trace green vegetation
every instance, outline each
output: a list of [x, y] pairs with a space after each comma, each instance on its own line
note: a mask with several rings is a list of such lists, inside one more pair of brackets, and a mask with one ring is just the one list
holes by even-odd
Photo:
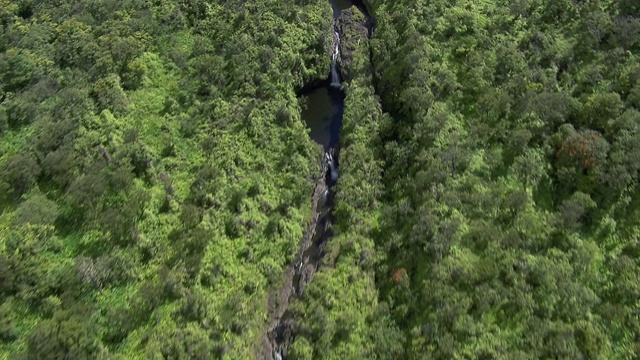
[[295, 359], [635, 359], [640, 353], [640, 263], [638, 182], [640, 127], [640, 7], [624, 1], [553, 2], [383, 1], [369, 2], [377, 24], [370, 46], [374, 88], [386, 113], [381, 116], [364, 63], [369, 55], [364, 45], [354, 56], [353, 79], [348, 83], [338, 199], [336, 233], [321, 272], [314, 279], [297, 313], [302, 328]]
[[396, 323], [405, 335], [405, 357], [411, 359], [507, 358], [528, 359], [633, 359], [640, 353], [640, 261], [638, 183], [640, 126], [640, 6], [630, 1], [506, 1], [484, 2], [448, 1], [413, 2], [372, 0], [377, 26], [372, 44], [378, 91], [391, 120], [379, 123], [384, 146], [384, 197], [376, 243], [378, 253], [387, 255], [383, 266], [377, 267], [381, 300], [388, 303]]
[[[372, 40], [358, 30], [342, 35], [348, 49], [346, 94], [333, 232], [320, 269], [299, 300], [290, 305], [298, 331], [288, 354], [290, 359], [632, 359], [640, 354], [640, 7], [636, 0], [409, 1], [367, 0], [376, 25]], [[311, 212], [311, 193], [321, 151], [307, 136], [295, 90], [326, 77], [331, 63], [332, 11], [326, 0], [267, 1], [69, 0], [58, 1], [0, 0], [0, 251], [0, 359], [255, 359], [267, 322], [267, 292], [281, 286], [283, 270], [292, 263]], [[356, 10], [351, 21], [364, 20]]]
[[59, 359], [153, 359], [254, 358], [267, 320], [266, 300], [268, 289], [279, 286], [281, 275], [294, 256], [310, 209], [311, 176], [319, 171], [317, 147], [308, 139], [294, 91], [304, 84], [325, 77], [331, 60], [324, 55], [330, 47], [331, 9], [326, 1], [306, 1], [293, 4], [271, 1], [247, 4], [243, 1], [74, 1], [45, 2], [1, 0], [0, 15], [4, 32], [1, 37], [0, 174], [0, 358]]
[[[382, 184], [381, 179], [382, 164], [376, 153], [371, 150], [380, 147], [379, 124], [383, 118], [382, 111], [374, 93], [366, 32], [362, 34], [352, 33], [347, 41], [361, 42], [362, 46], [357, 47], [352, 56], [350, 79], [346, 84], [345, 110], [341, 135], [340, 167], [341, 175], [337, 185], [336, 196], [334, 235], [328, 244], [322, 266], [303, 295], [301, 302], [293, 307], [301, 331], [293, 345], [292, 359], [397, 359], [402, 353], [402, 334], [393, 328], [389, 312], [385, 304], [378, 304], [375, 273], [381, 254], [377, 253], [373, 237], [374, 229], [378, 228]], [[363, 22], [364, 17], [355, 10], [352, 15]]]

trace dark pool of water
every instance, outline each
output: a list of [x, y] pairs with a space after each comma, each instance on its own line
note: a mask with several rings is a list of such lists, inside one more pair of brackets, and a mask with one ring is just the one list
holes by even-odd
[[331, 88], [321, 87], [305, 95], [301, 96], [303, 103], [302, 117], [310, 130], [310, 137], [317, 143], [323, 146], [325, 153], [333, 148], [338, 144], [339, 138], [339, 134], [342, 123], [343, 107], [343, 95], [341, 91]]
[[334, 17], [335, 19], [339, 16], [341, 11], [346, 9], [352, 6], [353, 5], [353, 1], [349, 0], [330, 0], [333, 9]]

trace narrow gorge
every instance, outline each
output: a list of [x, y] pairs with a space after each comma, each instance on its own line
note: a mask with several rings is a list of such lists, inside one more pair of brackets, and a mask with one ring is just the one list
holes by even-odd
[[247, 0], [150, 1], [2, 0], [0, 50], [0, 359], [344, 360], [463, 359], [638, 359], [640, 345], [640, 0], [541, 1]]
[[319, 268], [324, 254], [324, 247], [332, 236], [333, 208], [339, 174], [340, 134], [343, 120], [345, 95], [343, 80], [343, 72], [349, 72], [350, 55], [357, 44], [345, 44], [340, 40], [360, 25], [360, 31], [363, 24], [353, 20], [353, 14], [359, 11], [363, 13], [367, 23], [363, 25], [369, 37], [373, 29], [372, 21], [361, 1], [348, 1], [330, 0], [333, 11], [333, 25], [331, 51], [332, 60], [328, 78], [315, 88], [306, 88], [299, 94], [303, 107], [302, 118], [310, 129], [310, 136], [313, 141], [323, 148], [323, 156], [319, 159], [321, 167], [312, 196], [312, 215], [293, 263], [286, 271], [282, 286], [270, 295], [268, 304], [269, 316], [268, 328], [263, 337], [261, 349], [257, 359], [266, 360], [283, 360], [288, 358], [288, 351], [296, 336], [296, 322], [289, 308], [290, 304], [301, 296]]

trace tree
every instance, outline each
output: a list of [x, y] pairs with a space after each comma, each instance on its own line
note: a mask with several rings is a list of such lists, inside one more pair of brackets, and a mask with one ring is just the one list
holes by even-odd
[[83, 305], [75, 304], [68, 308], [56, 312], [51, 319], [42, 321], [32, 332], [29, 337], [27, 349], [27, 359], [41, 359], [45, 360], [64, 359], [106, 359], [108, 352], [100, 342], [97, 324], [91, 317], [91, 311]]
[[127, 109], [129, 101], [121, 85], [120, 79], [119, 75], [111, 74], [98, 80], [93, 87], [92, 91], [92, 95], [97, 102], [98, 108], [101, 110], [108, 109], [116, 115], [123, 115]]
[[76, 259], [76, 266], [77, 270], [81, 277], [83, 281], [89, 284], [96, 288], [103, 295], [103, 287], [106, 279], [109, 275], [109, 267], [100, 266], [104, 264], [97, 263], [94, 259], [86, 257], [80, 257]]
[[50, 117], [43, 117], [35, 124], [36, 130], [32, 139], [34, 148], [37, 149], [36, 153], [39, 160], [43, 159], [50, 153], [58, 149], [64, 144], [70, 143], [74, 137], [77, 126], [73, 121], [65, 119], [57, 121]]
[[555, 162], [556, 174], [561, 185], [568, 191], [572, 189], [576, 189], [587, 194], [592, 194], [598, 185], [597, 175], [601, 172], [606, 163], [606, 159], [610, 146], [600, 133], [590, 130], [586, 130], [576, 131], [570, 126], [561, 129], [563, 140], [555, 155], [557, 160]]
[[7, 112], [7, 110], [4, 106], [0, 106], [0, 136], [4, 135], [7, 130], [8, 130], [9, 126], [9, 120]]
[[525, 149], [523, 154], [519, 155], [515, 158], [511, 168], [514, 174], [527, 189], [536, 186], [537, 184], [543, 177], [547, 175], [545, 167], [545, 160], [542, 153], [529, 148]]
[[621, 14], [629, 16], [640, 17], [640, 4], [632, 0], [617, 0], [618, 7], [620, 10]]
[[69, 203], [71, 205], [76, 209], [80, 210], [80, 215], [85, 212], [96, 207], [101, 196], [106, 193], [108, 186], [107, 180], [99, 173], [90, 173], [76, 179], [69, 187], [66, 196]]
[[21, 269], [19, 263], [15, 259], [4, 254], [0, 254], [0, 295], [7, 298], [14, 293], [18, 284], [18, 280], [20, 276]]
[[293, 343], [290, 350], [289, 349], [288, 357], [293, 360], [313, 360], [313, 348], [311, 344], [308, 339], [303, 336], [298, 336]]
[[37, 55], [26, 50], [11, 48], [4, 52], [0, 57], [0, 74], [2, 74], [2, 92], [17, 92], [37, 81], [43, 74], [37, 63]]
[[27, 192], [31, 187], [35, 185], [37, 175], [42, 171], [31, 153], [25, 152], [21, 152], [9, 158], [4, 164], [0, 165], [0, 180], [10, 186], [10, 194], [14, 201], [16, 200], [21, 196]]
[[222, 357], [222, 349], [214, 344], [205, 330], [198, 327], [192, 323], [181, 329], [175, 324], [159, 327], [152, 330], [153, 334], [151, 343], [147, 344], [145, 350], [147, 358], [154, 359], [164, 359], [187, 360], [191, 359], [198, 360], [204, 360], [209, 359], [213, 356]]
[[57, 29], [55, 45], [55, 59], [61, 68], [70, 67], [76, 67], [86, 71], [90, 69], [94, 63], [94, 57], [98, 50], [93, 38], [91, 26], [76, 19], [68, 19], [61, 23]]
[[22, 127], [33, 123], [37, 118], [41, 110], [40, 106], [33, 106], [41, 101], [33, 91], [26, 91], [9, 96], [3, 103], [2, 106], [6, 111], [7, 123], [10, 129], [18, 129]]
[[45, 156], [41, 163], [44, 176], [48, 179], [60, 189], [64, 191], [74, 180], [74, 169], [78, 164], [76, 157], [77, 156], [73, 148], [70, 144], [65, 144], [65, 146], [50, 152]]
[[609, 122], [617, 118], [622, 112], [624, 105], [618, 93], [598, 93], [589, 97], [587, 102], [583, 110], [582, 120], [581, 124], [585, 127], [596, 130], [603, 131], [607, 129]]
[[17, 217], [14, 221], [19, 225], [25, 224], [44, 225], [53, 225], [60, 214], [57, 203], [48, 199], [46, 196], [38, 193], [34, 193], [26, 198], [23, 202], [21, 202], [16, 212]]
[[575, 230], [580, 227], [583, 219], [589, 210], [596, 207], [596, 203], [590, 198], [590, 196], [581, 192], [577, 192], [572, 195], [572, 197], [563, 201], [558, 209], [562, 220], [565, 226], [566, 227], [571, 230]]

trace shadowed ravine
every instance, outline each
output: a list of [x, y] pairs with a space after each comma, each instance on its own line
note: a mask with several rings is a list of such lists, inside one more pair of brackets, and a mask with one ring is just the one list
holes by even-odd
[[342, 0], [331, 0], [334, 18], [332, 64], [328, 77], [321, 87], [307, 91], [301, 95], [305, 104], [302, 115], [311, 131], [311, 138], [317, 143], [323, 146], [324, 152], [321, 162], [321, 172], [318, 176], [312, 198], [312, 217], [306, 229], [297, 254], [293, 263], [286, 271], [282, 286], [270, 294], [268, 307], [269, 315], [268, 327], [263, 336], [262, 345], [257, 359], [266, 360], [284, 360], [288, 358], [288, 351], [295, 338], [295, 322], [291, 313], [288, 309], [290, 302], [300, 297], [318, 269], [323, 255], [323, 249], [332, 236], [331, 226], [333, 222], [332, 213], [335, 194], [335, 187], [338, 177], [340, 143], [339, 138], [344, 110], [344, 94], [339, 66], [340, 60], [340, 36], [336, 20], [340, 15], [341, 11], [355, 5], [370, 19], [362, 3]]

